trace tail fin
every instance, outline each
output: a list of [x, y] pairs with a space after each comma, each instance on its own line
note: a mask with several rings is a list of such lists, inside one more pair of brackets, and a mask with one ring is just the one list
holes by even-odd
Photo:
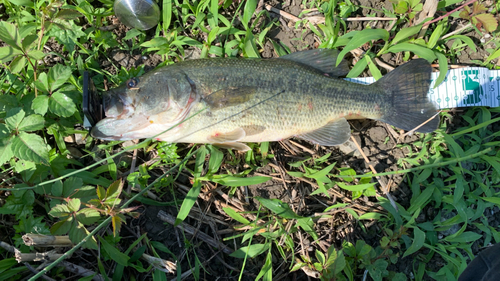
[[[379, 80], [375, 84], [383, 89], [389, 96], [388, 100], [390, 107], [380, 119], [380, 120], [389, 124], [405, 130], [412, 130], [432, 117], [437, 113], [437, 109], [432, 102], [428, 100], [427, 95], [430, 86], [432, 69], [429, 63], [424, 59], [415, 59], [395, 69]], [[434, 131], [438, 127], [439, 121], [439, 116], [428, 122], [415, 131], [425, 133]]]

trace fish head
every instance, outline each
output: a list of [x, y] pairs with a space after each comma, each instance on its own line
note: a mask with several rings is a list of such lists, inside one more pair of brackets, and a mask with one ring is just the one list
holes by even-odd
[[128, 140], [152, 137], [182, 121], [190, 111], [194, 101], [199, 100], [194, 82], [189, 79], [185, 73], [178, 71], [154, 71], [138, 78], [131, 78], [122, 85], [103, 94], [103, 103], [105, 118], [99, 121], [93, 128], [91, 132], [91, 136], [105, 140]]

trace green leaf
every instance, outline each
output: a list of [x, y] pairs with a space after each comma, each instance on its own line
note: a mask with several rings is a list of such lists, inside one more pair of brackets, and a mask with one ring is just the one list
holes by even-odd
[[34, 4], [33, 1], [29, 0], [9, 0], [9, 2], [10, 2], [17, 6], [25, 6], [29, 7], [34, 8]]
[[384, 29], [364, 29], [356, 34], [356, 36], [351, 39], [337, 57], [336, 66], [338, 66], [346, 54], [352, 50], [360, 47], [368, 42], [381, 39], [385, 41], [389, 38], [389, 33]]
[[319, 238], [317, 234], [314, 229], [314, 221], [309, 217], [303, 217], [305, 218], [301, 218], [297, 219], [297, 224], [306, 232], [314, 239], [312, 240], [316, 240]]
[[[80, 242], [84, 239], [86, 239], [86, 236], [90, 234], [90, 232], [85, 228], [83, 224], [75, 220], [73, 220], [71, 227], [69, 231], [69, 237], [72, 242], [76, 244]], [[97, 249], [97, 243], [94, 237], [90, 237], [85, 244], [85, 247], [93, 249]]]
[[55, 92], [55, 90], [68, 81], [72, 74], [71, 69], [70, 67], [59, 64], [57, 64], [50, 68], [48, 75], [48, 81], [50, 88], [50, 92]]
[[32, 102], [31, 108], [34, 112], [43, 116], [45, 115], [48, 109], [49, 96], [45, 95], [38, 95]]
[[60, 92], [56, 92], [50, 97], [49, 102], [49, 108], [51, 112], [59, 116], [64, 117], [69, 117], [73, 115], [76, 111], [76, 106], [72, 100], [67, 96], [63, 93]]
[[223, 159], [224, 155], [222, 152], [215, 147], [214, 146], [210, 146], [209, 151], [210, 154], [210, 158], [208, 168], [208, 173], [211, 174], [216, 174], [219, 169]]
[[33, 134], [29, 134], [25, 132], [20, 132], [18, 136], [14, 137], [12, 141], [12, 146], [11, 148], [15, 156], [20, 159], [25, 160], [32, 161], [36, 163], [43, 163], [48, 165], [49, 161], [49, 153], [47, 146], [44, 141], [40, 136]]
[[56, 217], [64, 217], [69, 216], [67, 215], [71, 213], [71, 211], [67, 205], [62, 204], [58, 204], [49, 211], [49, 215]]
[[[3, 138], [1, 139], [0, 140], [0, 166], [2, 165], [11, 159], [14, 155], [11, 147], [11, 143], [10, 138]], [[0, 126], [0, 128], [2, 124], [3, 125], [2, 123]]]
[[481, 199], [482, 199], [489, 202], [496, 204], [499, 206], [500, 206], [500, 197], [481, 197]]
[[35, 87], [39, 90], [43, 92], [48, 93], [49, 91], [48, 81], [47, 74], [44, 72], [43, 72], [37, 77], [39, 78], [35, 81], [34, 82]]
[[25, 113], [23, 109], [19, 107], [11, 109], [7, 112], [5, 120], [5, 123], [11, 131], [17, 129], [22, 120], [25, 116]]
[[237, 221], [241, 223], [247, 225], [251, 223], [245, 218], [233, 209], [229, 207], [223, 207], [224, 212], [232, 218]]
[[293, 212], [287, 204], [278, 199], [269, 199], [260, 197], [256, 197], [257, 200], [265, 207], [283, 218], [290, 219], [299, 219], [303, 217], [299, 216], [294, 212]]
[[190, 189], [183, 202], [180, 209], [175, 222], [175, 226], [179, 225], [179, 224], [183, 222], [188, 215], [192, 207], [195, 203], [201, 190], [202, 185], [200, 181], [195, 181], [192, 188]]
[[18, 130], [23, 131], [29, 131], [27, 132], [33, 131], [40, 130], [44, 128], [45, 119], [40, 115], [36, 114], [34, 114], [28, 116], [22, 120], [18, 127]]
[[335, 275], [339, 274], [345, 268], [346, 264], [345, 257], [341, 249], [340, 251], [336, 251], [334, 246], [330, 246], [328, 249], [327, 253], [328, 257], [325, 264]]
[[63, 235], [67, 234], [70, 230], [72, 225], [72, 221], [67, 218], [63, 220], [56, 223], [50, 228], [50, 232], [54, 235]]
[[481, 236], [483, 235], [474, 232], [468, 231], [466, 231], [457, 236], [453, 237], [449, 236], [444, 238], [444, 240], [453, 243], [468, 243], [473, 242], [483, 237]]
[[226, 186], [235, 187], [243, 186], [260, 184], [268, 181], [272, 178], [270, 177], [263, 176], [243, 177], [239, 177], [228, 175], [216, 175], [212, 177], [208, 177], [209, 180]]
[[251, 244], [253, 245], [243, 247], [230, 254], [231, 257], [241, 258], [245, 258], [248, 252], [248, 257], [252, 258], [261, 254], [269, 248], [269, 244], [265, 243], [267, 244]]
[[21, 50], [16, 49], [10, 46], [3, 46], [5, 47], [0, 47], [0, 62], [5, 63], [10, 61], [15, 57], [19, 55], [23, 54]]
[[73, 199], [69, 199], [67, 203], [67, 205], [70, 211], [72, 212], [76, 212], [80, 209], [81, 205], [81, 203], [80, 199], [75, 198]]
[[27, 54], [29, 57], [35, 60], [40, 60], [44, 58], [46, 54], [39, 50], [30, 50]]
[[440, 21], [439, 23], [434, 30], [429, 38], [427, 45], [427, 46], [429, 49], [433, 49], [436, 45], [438, 41], [441, 37], [443, 32], [444, 26], [445, 21]]
[[438, 59], [440, 72], [435, 82], [434, 87], [435, 88], [439, 86], [446, 77], [446, 75], [448, 72], [448, 64], [447, 59], [445, 55], [437, 51], [434, 51], [435, 54]]
[[74, 20], [78, 18], [83, 16], [82, 14], [77, 11], [70, 9], [61, 9], [57, 14], [55, 17], [55, 18], [67, 20]]
[[420, 249], [424, 244], [426, 236], [424, 232], [417, 227], [414, 227], [414, 232], [413, 230], [414, 235], [412, 244], [405, 252], [403, 256], [403, 258], [414, 253]]
[[119, 264], [125, 266], [127, 266], [129, 260], [128, 256], [124, 254], [114, 247], [102, 237], [98, 236], [102, 246], [102, 248], [109, 256], [110, 257]]
[[348, 185], [344, 183], [340, 182], [337, 182], [338, 185], [343, 189], [351, 191], [362, 191], [374, 186], [375, 184], [376, 183], [371, 183], [355, 185]]
[[[304, 176], [311, 178], [318, 180], [318, 179], [322, 179], [327, 176], [334, 167], [335, 165], [335, 163], [332, 164], [321, 170], [311, 174], [307, 174]], [[323, 182], [325, 182], [324, 180]]]
[[10, 63], [9, 67], [12, 73], [18, 73], [22, 71], [26, 65], [27, 63], [27, 59], [23, 56], [18, 56]]
[[268, 251], [265, 262], [258, 275], [255, 280], [260, 280], [261, 277], [263, 281], [272, 281], [272, 257], [271, 251]]
[[416, 210], [420, 208], [421, 210], [427, 204], [428, 200], [432, 195], [435, 189], [435, 185], [431, 185], [426, 188], [422, 193], [415, 198], [410, 201], [412, 201], [410, 206], [407, 211], [411, 214], [413, 214]]
[[434, 51], [428, 48], [419, 45], [408, 43], [401, 43], [396, 45], [395, 45], [388, 48], [388, 52], [396, 53], [408, 51], [412, 52], [418, 55], [418, 56], [427, 60], [430, 62], [434, 61], [436, 58]]
[[16, 49], [21, 50], [21, 39], [19, 35], [18, 29], [12, 24], [5, 21], [1, 21], [0, 24], [0, 40], [1, 40], [12, 47]]
[[242, 24], [243, 24], [246, 30], [248, 30], [250, 24], [250, 20], [256, 9], [258, 2], [257, 0], [247, 0], [244, 7]]
[[51, 188], [50, 191], [51, 194], [56, 197], [61, 197], [62, 195], [63, 189], [63, 185], [61, 181], [62, 180], [55, 181]]
[[402, 28], [395, 36], [390, 45], [394, 45], [400, 41], [408, 38], [416, 34], [421, 30], [423, 25], [421, 24], [419, 25], [413, 26], [405, 28]]

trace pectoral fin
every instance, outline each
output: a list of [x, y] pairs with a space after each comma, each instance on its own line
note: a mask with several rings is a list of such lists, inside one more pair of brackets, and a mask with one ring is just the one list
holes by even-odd
[[239, 142], [228, 142], [224, 143], [214, 143], [213, 145], [221, 148], [232, 149], [244, 152], [250, 150], [250, 147], [243, 143]]
[[241, 128], [238, 128], [230, 132], [225, 133], [221, 132], [217, 132], [207, 138], [210, 143], [221, 143], [232, 142], [236, 142], [242, 139], [246, 136], [245, 130]]
[[328, 146], [340, 145], [348, 140], [351, 134], [350, 126], [345, 118], [341, 118], [334, 121], [329, 122], [324, 126], [311, 132], [306, 133], [304, 134], [296, 135], [296, 137], [318, 144]]
[[216, 110], [222, 108], [233, 106], [244, 103], [251, 99], [256, 92], [255, 87], [228, 87], [217, 91], [205, 97], [204, 96], [204, 100], [211, 110]]

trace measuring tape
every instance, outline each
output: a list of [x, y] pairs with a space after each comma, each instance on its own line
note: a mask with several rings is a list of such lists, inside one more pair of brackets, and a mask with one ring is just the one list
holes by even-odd
[[[440, 73], [432, 73], [431, 77], [432, 81], [428, 95], [429, 99], [435, 103], [439, 109], [459, 107], [485, 106], [494, 107], [500, 107], [500, 70], [490, 70], [480, 67], [465, 67], [467, 68], [453, 69], [449, 70], [443, 82], [438, 87], [434, 88], [435, 82]], [[365, 84], [370, 84], [376, 81], [373, 77], [368, 77], [364, 78], [352, 78], [347, 80]]]

